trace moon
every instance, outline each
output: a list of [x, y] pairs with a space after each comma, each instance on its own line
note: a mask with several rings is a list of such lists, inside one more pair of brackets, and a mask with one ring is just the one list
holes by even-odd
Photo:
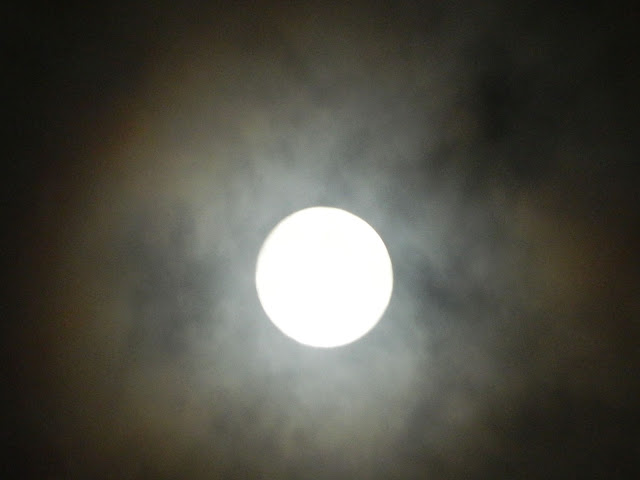
[[353, 214], [341, 209], [328, 207], [312, 207], [295, 212], [279, 222], [266, 238], [258, 254], [255, 278], [258, 297], [267, 316], [284, 334], [302, 344], [315, 347], [337, 347], [351, 343], [365, 335], [377, 324], [389, 304], [393, 287], [393, 273], [391, 260], [385, 244], [376, 231], [365, 221]]

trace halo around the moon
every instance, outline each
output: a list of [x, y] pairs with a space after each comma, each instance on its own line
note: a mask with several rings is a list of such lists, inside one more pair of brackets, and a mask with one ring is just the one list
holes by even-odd
[[369, 332], [377, 323], [388, 306], [393, 288], [393, 274], [391, 260], [384, 243], [375, 230], [361, 218], [341, 209], [326, 207], [314, 207], [298, 211], [283, 219], [268, 235], [258, 255], [256, 270], [256, 286], [259, 299], [268, 317], [286, 335], [303, 344], [318, 347], [334, 347], [351, 343]]

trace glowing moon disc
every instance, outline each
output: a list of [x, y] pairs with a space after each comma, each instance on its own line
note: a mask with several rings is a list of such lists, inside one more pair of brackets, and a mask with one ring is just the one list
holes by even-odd
[[256, 286], [259, 299], [268, 317], [286, 335], [303, 344], [318, 347], [334, 347], [351, 343], [364, 335], [376, 325], [386, 309], [390, 299], [393, 285], [393, 277], [391, 261], [383, 241], [374, 229], [362, 219], [341, 209], [325, 207], [313, 207], [296, 212], [282, 220], [268, 235], [258, 255], [256, 270]]

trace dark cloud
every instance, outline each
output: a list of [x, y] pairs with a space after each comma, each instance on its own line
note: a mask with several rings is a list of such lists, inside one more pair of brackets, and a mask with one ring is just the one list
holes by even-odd
[[[127, 5], [116, 3], [62, 9], [15, 8], [6, 34], [13, 73], [6, 78], [14, 124], [2, 197], [10, 234], [3, 241], [8, 279], [4, 338], [8, 388], [5, 440], [10, 457], [9, 476], [24, 478], [364, 478], [633, 477], [637, 472], [638, 325], [637, 269], [632, 261], [638, 239], [635, 113], [638, 104], [632, 11], [623, 5], [568, 9], [546, 3], [456, 2], [446, 5], [365, 3], [334, 7], [276, 5], [273, 1], [235, 7], [200, 4]], [[383, 237], [394, 261], [395, 289], [388, 311], [374, 330], [356, 344], [333, 350], [310, 349], [292, 343], [267, 321], [254, 292], [254, 265], [262, 240], [279, 220], [296, 209], [319, 204], [345, 208], [367, 220]]]

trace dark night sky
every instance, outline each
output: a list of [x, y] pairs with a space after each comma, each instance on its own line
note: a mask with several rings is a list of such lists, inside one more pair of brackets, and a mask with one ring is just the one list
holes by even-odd
[[[9, 460], [2, 478], [183, 479], [237, 478], [300, 479], [636, 478], [640, 453], [640, 293], [638, 289], [638, 115], [637, 8], [628, 3], [562, 8], [555, 2], [365, 2], [323, 7], [260, 2], [232, 7], [206, 2], [114, 2], [60, 7], [23, 2], [3, 9], [4, 105], [8, 149], [2, 167], [2, 215], [9, 234], [2, 237], [6, 300], [3, 304], [4, 440]], [[375, 227], [386, 243], [394, 263], [395, 286], [390, 306], [380, 323], [363, 340], [339, 349], [312, 349], [293, 343], [271, 325], [258, 303], [253, 282], [256, 255], [264, 237], [279, 220], [295, 210], [314, 205], [337, 206], [357, 214]]]

